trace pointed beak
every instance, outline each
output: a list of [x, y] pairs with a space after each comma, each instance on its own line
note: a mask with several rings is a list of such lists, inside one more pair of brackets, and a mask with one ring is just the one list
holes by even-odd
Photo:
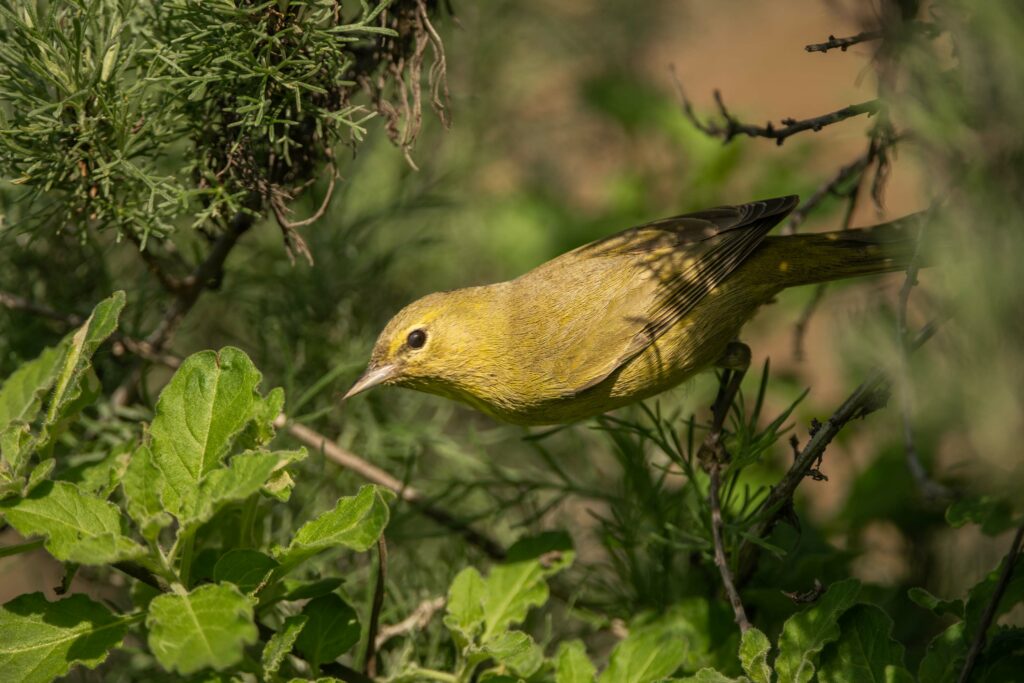
[[369, 367], [359, 379], [354, 384], [344, 396], [342, 400], [346, 400], [364, 391], [383, 383], [392, 378], [397, 374], [397, 366], [393, 365], [385, 365], [380, 367]]

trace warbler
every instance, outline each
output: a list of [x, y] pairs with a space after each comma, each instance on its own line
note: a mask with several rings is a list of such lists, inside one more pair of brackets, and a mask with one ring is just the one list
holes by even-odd
[[770, 237], [766, 234], [799, 203], [795, 195], [725, 206], [651, 222], [576, 248], [510, 281], [431, 294], [406, 306], [393, 317], [377, 338], [366, 370], [343, 398], [348, 398], [377, 385], [397, 385], [464, 402], [500, 420], [525, 425], [559, 424], [580, 420], [655, 395], [712, 366], [733, 367], [742, 362], [729, 351], [743, 324], [784, 288], [906, 268], [914, 253], [913, 221], [905, 220], [864, 229]]

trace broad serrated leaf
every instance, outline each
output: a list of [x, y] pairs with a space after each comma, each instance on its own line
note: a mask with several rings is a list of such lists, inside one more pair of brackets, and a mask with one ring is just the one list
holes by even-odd
[[918, 680], [923, 683], [952, 683], [958, 680], [968, 648], [966, 640], [964, 622], [957, 622], [931, 640], [918, 669]]
[[253, 619], [253, 603], [235, 587], [229, 584], [208, 584], [200, 587], [189, 593], [178, 592], [161, 595], [150, 601], [146, 622], [150, 649], [165, 670], [188, 674], [210, 667], [220, 671], [242, 660], [244, 647], [257, 641], [257, 629]]
[[264, 680], [273, 680], [286, 656], [290, 653], [297, 639], [308, 620], [307, 615], [299, 614], [285, 619], [281, 627], [268, 641], [263, 650], [261, 658]]
[[323, 663], [332, 661], [346, 652], [360, 640], [360, 625], [355, 610], [336, 594], [328, 594], [310, 601], [303, 607], [302, 614], [308, 618], [305, 626], [299, 634], [295, 644], [297, 648], [309, 662], [314, 671]]
[[474, 567], [466, 567], [456, 575], [449, 588], [444, 623], [452, 634], [460, 648], [464, 648], [473, 641], [483, 626], [483, 597], [485, 589], [484, 579]]
[[839, 618], [840, 638], [823, 649], [818, 670], [818, 680], [822, 683], [886, 683], [888, 677], [887, 672], [888, 667], [903, 667], [904, 647], [891, 638], [893, 621], [877, 606], [868, 604], [857, 604]]
[[[980, 582], [970, 589], [965, 606], [964, 615], [967, 632], [971, 634], [976, 633], [980, 626], [984, 612], [991, 601], [999, 584], [1002, 569], [1008, 559], [1004, 557], [997, 568], [992, 571]], [[992, 620], [993, 626], [999, 617], [1007, 612], [1024, 600], [1024, 562], [1017, 561], [1014, 566], [998, 604]]]
[[184, 527], [196, 526], [208, 520], [221, 508], [229, 503], [243, 500], [258, 492], [277, 470], [292, 462], [305, 458], [305, 449], [297, 451], [265, 452], [247, 452], [232, 457], [226, 466], [214, 470], [202, 477], [199, 486], [199, 495], [195, 508], [187, 511], [183, 510], [180, 520]]
[[520, 631], [511, 631], [502, 634], [490, 640], [483, 649], [493, 659], [518, 676], [528, 678], [538, 671], [543, 662], [543, 655], [540, 649], [529, 635]]
[[129, 620], [114, 614], [106, 607], [83, 595], [75, 595], [50, 603], [41, 592], [18, 596], [0, 609], [0, 680], [26, 683], [41, 682], [46, 683], [67, 673], [72, 666], [79, 665], [92, 669], [104, 661], [110, 650], [120, 645], [128, 629]]
[[974, 523], [980, 525], [982, 532], [988, 535], [996, 535], [1016, 525], [1013, 516], [1013, 508], [1009, 501], [989, 495], [983, 495], [957, 500], [947, 508], [945, 516], [948, 523], [955, 528], [959, 528], [969, 523]]
[[126, 502], [126, 510], [147, 539], [155, 540], [161, 529], [169, 525], [173, 520], [165, 511], [160, 497], [163, 487], [163, 475], [153, 462], [150, 448], [144, 445], [136, 449], [130, 460], [121, 482]]
[[915, 587], [908, 590], [908, 597], [916, 604], [931, 611], [937, 615], [942, 616], [946, 614], [951, 614], [960, 618], [964, 617], [964, 601], [960, 599], [950, 600], [946, 600], [939, 598], [923, 588]]
[[22, 495], [27, 497], [38, 486], [49, 478], [56, 464], [55, 458], [48, 458], [36, 464], [31, 471], [24, 487]]
[[740, 661], [744, 671], [753, 683], [771, 683], [772, 677], [772, 670], [767, 661], [771, 649], [771, 645], [766, 635], [758, 629], [751, 628], [742, 634], [739, 655]]
[[99, 345], [116, 330], [120, 313], [125, 303], [125, 295], [123, 291], [118, 291], [95, 307], [90, 316], [81, 327], [61, 342], [64, 352], [59, 364], [57, 377], [47, 406], [45, 423], [49, 428], [56, 424], [64, 414], [66, 409], [80, 394], [82, 377], [91, 366], [91, 357]]
[[275, 430], [273, 425], [276, 418], [281, 414], [285, 400], [284, 389], [277, 387], [269, 392], [265, 397], [257, 397], [252, 407], [252, 420], [236, 440], [236, 447], [243, 449], [255, 450], [266, 445], [274, 438]]
[[775, 664], [780, 683], [807, 683], [814, 676], [818, 655], [825, 646], [840, 636], [838, 619], [854, 605], [860, 590], [860, 584], [856, 580], [848, 579], [831, 585], [818, 602], [804, 611], [792, 616], [785, 622], [779, 641], [779, 654]]
[[365, 551], [374, 545], [388, 523], [390, 511], [388, 503], [382, 490], [372, 485], [366, 485], [354, 496], [339, 499], [335, 508], [304, 524], [295, 535], [287, 547], [277, 547], [274, 551], [275, 558], [284, 566], [291, 567], [320, 552], [336, 546], [342, 546], [358, 551]]
[[226, 553], [219, 558], [213, 570], [213, 579], [217, 582], [230, 582], [237, 586], [245, 593], [251, 593], [261, 586], [270, 576], [279, 565], [275, 560], [261, 552], [249, 549], [235, 549]]
[[45, 547], [58, 560], [83, 564], [107, 564], [140, 556], [145, 552], [144, 547], [122, 534], [120, 510], [114, 504], [82, 491], [72, 483], [47, 481], [39, 485], [26, 498], [10, 498], [0, 502], [0, 512], [4, 513], [9, 523], [24, 536], [46, 536]]
[[4, 431], [13, 423], [30, 423], [36, 420], [41, 407], [42, 398], [54, 384], [59, 370], [59, 362], [64, 352], [63, 345], [55, 347], [48, 347], [36, 358], [23, 364], [0, 385], [0, 432]]
[[588, 656], [583, 642], [578, 639], [560, 644], [555, 663], [555, 683], [593, 683], [596, 675], [596, 669]]
[[599, 683], [650, 683], [669, 676], [678, 669], [686, 657], [687, 647], [678, 630], [659, 623], [654, 623], [636, 629], [632, 629], [628, 637], [616, 645], [611, 654], [608, 666], [598, 679]]
[[506, 562], [493, 568], [485, 582], [483, 594], [483, 613], [484, 627], [480, 643], [487, 643], [489, 639], [501, 634], [511, 626], [522, 622], [531, 608], [546, 603], [549, 593], [546, 578], [571, 564], [574, 555], [570, 539], [564, 534], [546, 534], [540, 537], [517, 542], [510, 550]]
[[160, 395], [151, 429], [153, 462], [163, 475], [162, 499], [168, 512], [178, 517], [191, 518], [199, 506], [200, 482], [204, 475], [219, 467], [233, 439], [251, 419], [256, 387], [260, 380], [260, 374], [245, 353], [233, 347], [226, 347], [219, 352], [207, 351], [194, 354], [184, 361]]

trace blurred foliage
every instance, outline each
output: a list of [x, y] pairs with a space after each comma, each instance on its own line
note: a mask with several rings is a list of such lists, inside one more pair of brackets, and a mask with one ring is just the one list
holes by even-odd
[[[1017, 261], [1024, 252], [1022, 101], [1024, 14], [1017, 4], [943, 0], [899, 10], [944, 30], [900, 41], [898, 54], [863, 52], [899, 72], [882, 94], [901, 139], [895, 164], [918, 160], [935, 212], [922, 241], [929, 264], [911, 298], [909, 328], [942, 317], [940, 334], [908, 359], [915, 443], [927, 469], [961, 497], [947, 510], [923, 497], [905, 462], [899, 402], [842, 432], [820, 468], [831, 480], [802, 484], [797, 526], [780, 524], [766, 540], [756, 571], [741, 591], [756, 630], [740, 640], [711, 555], [706, 476], [691, 460], [716, 383], [710, 374], [649, 404], [550, 433], [526, 433], [433, 397], [387, 389], [339, 406], [338, 398], [361, 370], [374, 335], [398, 307], [427, 292], [507, 278], [589, 240], [641, 221], [754, 197], [814, 192], [844, 160], [830, 151], [828, 132], [791, 138], [782, 148], [761, 140], [712, 140], [685, 121], [669, 80], [643, 60], [637, 47], [681, 30], [680, 41], [703, 29], [663, 23], [669, 3], [455, 3], [460, 30], [437, 3], [233, 2], [0, 1], [0, 291], [82, 317], [118, 288], [128, 292], [118, 332], [139, 340], [154, 332], [174, 298], [153, 275], [153, 262], [177, 278], [188, 277], [240, 212], [253, 221], [210, 289], [188, 312], [167, 348], [182, 356], [231, 344], [250, 355], [270, 386], [284, 387], [286, 413], [421, 490], [433, 501], [506, 543], [561, 528], [571, 532], [574, 561], [544, 567], [537, 555], [490, 566], [477, 548], [400, 500], [390, 501], [388, 590], [380, 621], [394, 625], [439, 595], [463, 604], [383, 643], [380, 673], [414, 679], [427, 671], [564, 681], [654, 680], [674, 674], [704, 680], [795, 680], [792, 661], [807, 661], [820, 680], [860, 680], [869, 675], [955, 681], [995, 583], [1009, 528], [1019, 522], [1024, 365]], [[729, 429], [736, 468], [726, 473], [726, 545], [731, 557], [744, 542], [760, 499], [791, 462], [790, 435], [805, 441], [812, 418], [824, 419], [875, 363], [897, 368], [896, 279], [883, 298], [872, 285], [842, 285], [848, 328], [829, 330], [830, 345], [812, 353], [838, 357], [834, 387], [806, 386], [799, 368], [776, 354], [764, 394], [753, 371]], [[117, 498], [115, 474], [145, 433], [172, 370], [135, 359], [115, 338], [95, 351], [81, 401], [34, 464], [55, 458], [56, 469], [35, 474]], [[353, 494], [362, 480], [315, 451], [290, 466], [297, 493], [284, 503], [257, 494], [259, 515], [246, 518], [247, 502], [229, 504], [196, 539], [192, 587], [225, 579], [218, 561], [249, 523], [261, 549], [287, 543], [304, 522]], [[59, 321], [0, 305], [0, 375], [5, 392], [26, 362], [62, 343], [70, 327]], [[326, 591], [351, 605], [365, 638], [377, 569], [370, 555], [308, 559], [305, 577], [346, 577]], [[530, 594], [496, 589], [522, 607], [500, 627], [479, 627], [471, 585], [524, 569], [533, 572]], [[992, 628], [975, 680], [1011, 680], [1020, 649], [1019, 608]], [[104, 590], [118, 610], [143, 609], [155, 593], [107, 568], [83, 566], [71, 590]], [[295, 642], [308, 620], [344, 611], [309, 593], [263, 624]], [[760, 358], [759, 340], [794, 323], [811, 293], [794, 291], [753, 321], [747, 338]], [[156, 663], [143, 653], [121, 653], [82, 680], [155, 677]], [[444, 104], [444, 67], [451, 78], [453, 126], [420, 114], [421, 102]], [[309, 630], [292, 665], [325, 661], [340, 645], [313, 641]], [[828, 196], [814, 216], [840, 221], [844, 196]], [[782, 592], [805, 594], [817, 580], [829, 588], [812, 606], [796, 603]], [[294, 248], [303, 240], [316, 265], [289, 262], [281, 234]], [[290, 229], [291, 221], [314, 215], [332, 185], [329, 210], [314, 224]], [[857, 659], [852, 643], [863, 634], [877, 645], [873, 657]], [[22, 492], [34, 475], [26, 460], [9, 490]], [[806, 622], [836, 627], [814, 642], [804, 639]], [[47, 605], [18, 597], [20, 613], [46, 615]], [[22, 555], [0, 571], [33, 573]], [[799, 50], [765, 36], [759, 50]], [[1016, 573], [1002, 609], [1020, 598]], [[805, 59], [863, 59], [838, 51]], [[626, 677], [651, 657], [647, 673]], [[4, 551], [20, 541], [5, 531]], [[274, 448], [293, 447], [283, 433]]]

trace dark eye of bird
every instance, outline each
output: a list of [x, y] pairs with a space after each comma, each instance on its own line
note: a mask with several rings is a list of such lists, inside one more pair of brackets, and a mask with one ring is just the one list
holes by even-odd
[[412, 331], [408, 334], [407, 341], [408, 346], [413, 349], [418, 349], [423, 347], [426, 341], [426, 333], [422, 330], [418, 329]]

